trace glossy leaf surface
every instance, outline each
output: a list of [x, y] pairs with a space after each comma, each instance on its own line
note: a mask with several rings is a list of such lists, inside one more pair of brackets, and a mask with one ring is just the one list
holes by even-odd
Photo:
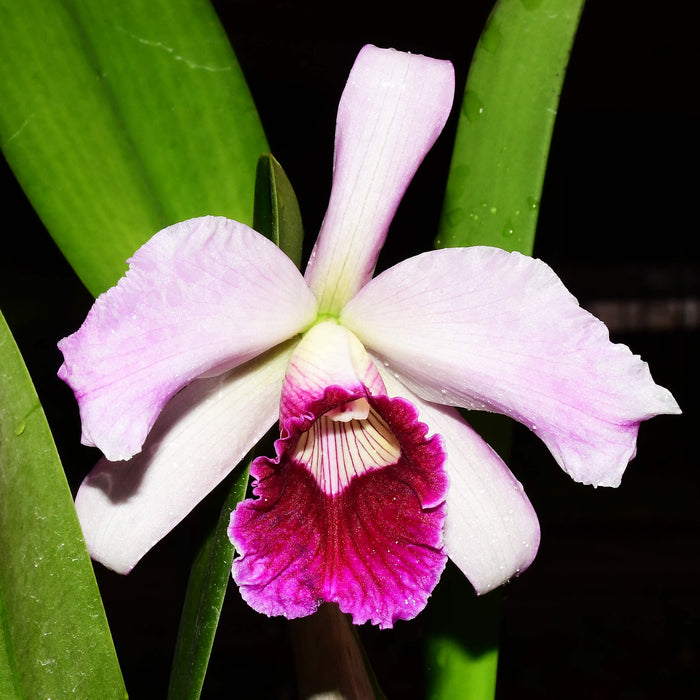
[[259, 157], [256, 174], [254, 219], [253, 228], [267, 237], [280, 247], [295, 264], [300, 268], [304, 233], [302, 220], [296, 195], [286, 174], [280, 165], [270, 153]]
[[98, 0], [1, 0], [0, 9], [0, 142], [6, 157], [28, 197], [66, 257], [94, 295], [113, 285], [126, 269], [126, 259], [155, 232], [172, 223], [203, 214], [222, 215], [247, 223], [251, 222], [255, 165], [260, 154], [268, 150], [257, 113], [228, 39], [207, 0], [168, 0], [105, 2]]
[[436, 247], [475, 245], [488, 245], [531, 254], [550, 143], [564, 77], [584, 0], [500, 0], [490, 16], [475, 51], [462, 101], [457, 133]]
[[248, 457], [224, 483], [223, 488], [227, 492], [218, 520], [200, 547], [191, 569], [171, 672], [168, 696], [169, 700], [195, 699], [200, 697], [231, 571], [234, 549], [227, 534], [230, 513], [245, 496], [248, 482], [249, 460]]
[[0, 550], [3, 556], [0, 571], [0, 697], [47, 698], [53, 697], [126, 698], [126, 692], [90, 560], [87, 553], [69, 489], [45, 417], [25, 366], [4, 319], [0, 316], [0, 526]]

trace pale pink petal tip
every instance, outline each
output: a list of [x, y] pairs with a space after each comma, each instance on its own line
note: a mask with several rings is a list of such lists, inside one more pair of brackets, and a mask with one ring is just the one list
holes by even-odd
[[128, 573], [146, 552], [177, 525], [236, 465], [277, 419], [281, 385], [291, 348], [281, 348], [223, 375], [194, 381], [175, 396], [161, 413], [141, 452], [128, 461], [110, 462], [103, 458], [83, 481], [76, 497], [76, 507], [88, 550], [92, 558], [118, 573]]
[[137, 454], [163, 406], [180, 389], [198, 376], [220, 373], [241, 364], [308, 327], [316, 315], [316, 302], [293, 263], [272, 243], [245, 225], [219, 217], [205, 217], [182, 222], [159, 232], [132, 256], [129, 271], [118, 285], [99, 297], [79, 331], [58, 343], [65, 360], [58, 375], [73, 388], [80, 407], [84, 444], [98, 446], [109, 460], [123, 460]]
[[433, 251], [404, 261], [373, 279], [350, 301], [341, 314], [341, 321], [370, 349], [380, 356], [411, 390], [428, 401], [467, 408], [502, 413], [522, 422], [544, 441], [561, 467], [575, 480], [599, 486], [617, 486], [626, 467], [634, 455], [639, 423], [655, 415], [680, 412], [670, 392], [654, 383], [647, 366], [624, 345], [611, 343], [605, 326], [582, 308], [545, 262], [487, 246]]
[[[405, 400], [349, 393], [340, 387], [329, 387], [322, 399], [313, 404], [304, 418], [290, 419], [282, 430], [285, 437], [276, 443], [277, 459], [259, 458], [253, 465], [256, 498], [242, 502], [232, 514], [229, 535], [239, 555], [233, 563], [233, 575], [245, 600], [259, 612], [293, 618], [312, 614], [322, 602], [336, 602], [343, 611], [351, 614], [356, 625], [369, 621], [385, 629], [400, 619], [411, 619], [423, 609], [447, 562], [442, 543], [447, 481], [443, 466], [444, 454], [439, 438], [426, 438], [427, 426], [418, 422], [416, 410]], [[358, 412], [358, 401], [366, 404], [368, 418], [345, 420], [344, 411]], [[324, 443], [337, 458], [324, 461], [319, 454]], [[371, 443], [378, 435], [384, 444], [377, 452], [371, 450]]]
[[451, 109], [454, 96], [454, 71], [450, 62], [368, 45], [359, 52], [339, 104], [336, 127], [333, 185], [327, 212], [305, 274], [307, 281], [317, 297], [321, 311], [336, 313], [371, 277], [396, 209], [417, 169], [443, 128]]

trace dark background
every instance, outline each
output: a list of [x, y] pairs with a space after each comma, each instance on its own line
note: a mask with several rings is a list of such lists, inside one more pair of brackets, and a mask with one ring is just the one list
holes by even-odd
[[[535, 254], [553, 266], [583, 305], [598, 311], [610, 323], [612, 339], [627, 344], [649, 362], [656, 381], [672, 390], [684, 411], [683, 417], [659, 417], [641, 427], [638, 453], [618, 490], [594, 489], [571, 483], [532, 434], [516, 426], [511, 466], [524, 485], [542, 521], [542, 545], [532, 568], [504, 589], [498, 698], [692, 698], [699, 696], [699, 537], [697, 452], [691, 442], [697, 422], [700, 307], [697, 257], [698, 5], [691, 0], [674, 4], [627, 0], [590, 0], [583, 16], [563, 91], [542, 201]], [[361, 45], [371, 43], [453, 60], [461, 92], [471, 55], [491, 2], [356, 2], [335, 8], [327, 2], [219, 0], [215, 4], [247, 76], [273, 151], [296, 187], [310, 243], [319, 227], [329, 193], [335, 111], [347, 74]], [[78, 411], [71, 394], [54, 376], [61, 359], [54, 342], [79, 326], [93, 301], [56, 250], [6, 166], [2, 166], [6, 227], [22, 236], [0, 259], [0, 304], [24, 354], [51, 422], [73, 491], [97, 457], [95, 451], [79, 446]], [[95, 566], [131, 698], [164, 697], [191, 553], [212, 506], [206, 502], [124, 578]], [[296, 697], [287, 622], [267, 619], [249, 610], [230, 586], [203, 697]], [[455, 125], [453, 120], [412, 185], [394, 223], [380, 267], [430, 247], [435, 234]], [[388, 631], [360, 629], [381, 684], [389, 698], [422, 698], [422, 643], [432, 612]]]

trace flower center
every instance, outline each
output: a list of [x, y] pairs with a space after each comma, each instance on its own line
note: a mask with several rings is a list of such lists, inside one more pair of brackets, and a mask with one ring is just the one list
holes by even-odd
[[293, 460], [307, 468], [314, 477], [319, 487], [328, 495], [334, 495], [341, 492], [355, 476], [396, 463], [401, 453], [399, 442], [385, 422], [363, 397], [341, 405], [323, 414], [306, 432], [302, 433], [292, 454]]

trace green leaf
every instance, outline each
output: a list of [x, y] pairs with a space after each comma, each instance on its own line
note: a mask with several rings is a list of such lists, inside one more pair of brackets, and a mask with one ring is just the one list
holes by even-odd
[[[532, 254], [539, 206], [553, 127], [566, 68], [583, 5], [583, 0], [499, 0], [491, 14], [477, 46], [470, 69], [462, 104], [436, 247], [486, 245]], [[494, 697], [497, 671], [500, 606], [496, 595], [476, 599], [464, 576], [453, 577], [438, 588], [432, 629], [426, 647], [429, 697], [444, 700], [487, 700]], [[486, 415], [479, 419], [479, 428], [495, 437], [494, 447], [502, 454], [509, 452], [511, 426], [502, 422], [499, 416]]]
[[231, 513], [239, 501], [245, 497], [248, 481], [250, 457], [247, 457], [224, 484], [226, 495], [217, 522], [201, 546], [193, 563], [186, 593], [171, 673], [168, 695], [169, 700], [199, 699], [201, 692], [230, 575], [234, 550], [227, 533]]
[[0, 550], [3, 556], [0, 571], [0, 697], [47, 698], [51, 697], [126, 698], [126, 692], [90, 560], [87, 553], [69, 489], [45, 417], [25, 366], [4, 319], [0, 314], [0, 524]]
[[542, 187], [558, 102], [571, 48], [584, 0], [500, 0], [494, 9], [479, 40], [470, 69], [461, 108], [457, 133], [436, 247], [486, 245], [532, 254]]
[[280, 165], [271, 154], [263, 154], [258, 161], [256, 175], [254, 218], [253, 227], [280, 247], [295, 264], [300, 268], [304, 233], [301, 215], [296, 195], [286, 174]]
[[94, 295], [113, 285], [126, 269], [125, 260], [158, 229], [181, 220], [209, 213], [251, 223], [255, 166], [259, 155], [268, 149], [259, 119], [233, 51], [212, 7], [206, 0], [119, 0], [0, 0], [0, 143], [8, 161], [43, 222], [86, 286]]
[[427, 674], [426, 697], [430, 700], [486, 700], [495, 696], [498, 655], [498, 637], [501, 618], [501, 592], [497, 590], [478, 598], [469, 590], [463, 575], [450, 561], [432, 597], [426, 646]]

